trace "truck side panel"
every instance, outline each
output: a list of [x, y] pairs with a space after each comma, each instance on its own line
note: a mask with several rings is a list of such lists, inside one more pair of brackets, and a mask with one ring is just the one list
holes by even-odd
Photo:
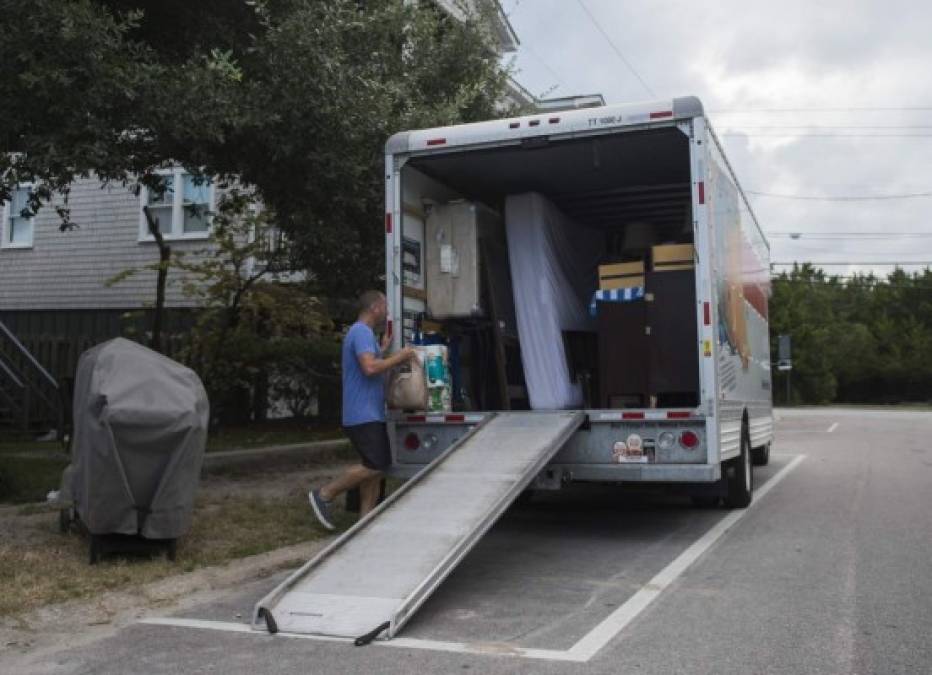
[[740, 453], [742, 415], [747, 411], [752, 448], [770, 443], [773, 430], [769, 341], [768, 300], [770, 295], [769, 264], [769, 248], [714, 134], [707, 129], [709, 166], [707, 171], [706, 210], [710, 223], [714, 277], [715, 338], [721, 459], [727, 459]]

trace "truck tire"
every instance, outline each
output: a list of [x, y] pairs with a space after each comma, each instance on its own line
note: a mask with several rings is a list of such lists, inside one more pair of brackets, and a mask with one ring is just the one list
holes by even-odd
[[744, 425], [742, 431], [740, 456], [727, 462], [727, 470], [730, 474], [727, 480], [727, 494], [724, 499], [725, 506], [729, 508], [745, 508], [751, 503], [753, 492], [753, 476], [749, 435], [746, 425]]
[[692, 503], [696, 508], [705, 509], [709, 509], [716, 508], [719, 504], [721, 498], [714, 495], [692, 495], [690, 499]]
[[769, 462], [771, 443], [764, 444], [765, 445], [752, 449], [752, 462], [754, 466], [766, 466]]

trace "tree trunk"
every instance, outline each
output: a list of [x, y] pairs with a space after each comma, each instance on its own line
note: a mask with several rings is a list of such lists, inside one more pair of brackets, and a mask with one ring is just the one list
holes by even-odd
[[153, 218], [147, 205], [143, 209], [149, 231], [158, 246], [160, 260], [157, 275], [156, 300], [153, 317], [151, 337], [149, 346], [154, 350], [162, 352], [161, 340], [162, 324], [165, 300], [165, 291], [171, 253], [170, 247], [165, 241], [160, 230], [158, 220]]

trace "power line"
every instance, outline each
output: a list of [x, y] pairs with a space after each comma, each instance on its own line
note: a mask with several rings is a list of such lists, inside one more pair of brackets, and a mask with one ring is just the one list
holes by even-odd
[[577, 0], [577, 3], [587, 16], [594, 27], [599, 31], [622, 62], [637, 79], [644, 88], [653, 98], [657, 97], [644, 80], [625, 57], [611, 38], [604, 30], [584, 3], [583, 0]]
[[875, 283], [863, 285], [869, 290], [888, 289], [915, 290], [928, 290], [932, 291], [932, 285], [926, 284], [894, 284], [875, 276], [872, 280], [865, 277], [856, 277], [830, 276], [823, 280], [813, 279], [795, 279], [778, 276], [771, 276], [771, 281], [782, 283], [797, 283], [811, 285], [829, 285], [834, 281], [874, 281]]
[[522, 49], [524, 50], [543, 66], [554, 78], [556, 81], [557, 86], [563, 86], [563, 80], [555, 70], [531, 48], [527, 45], [522, 45]]
[[932, 192], [911, 193], [880, 195], [846, 196], [827, 196], [799, 195], [772, 193], [749, 190], [745, 190], [745, 193], [759, 196], [794, 200], [817, 201], [874, 201], [925, 198], [932, 197]]
[[932, 138], [932, 134], [881, 134], [877, 133], [873, 134], [822, 134], [818, 133], [802, 134], [772, 134], [736, 133], [726, 133], [719, 134], [720, 137], [768, 138], [855, 138], [859, 139], [868, 138]]
[[879, 234], [865, 235], [845, 235], [841, 236], [819, 235], [808, 235], [800, 233], [801, 234], [767, 234], [766, 236], [771, 239], [778, 238], [784, 238], [791, 239], [795, 241], [849, 241], [853, 240], [876, 241], [883, 241], [894, 238], [901, 239], [919, 239], [932, 237], [932, 234], [895, 234], [883, 235]]
[[804, 239], [821, 238], [833, 238], [837, 237], [842, 238], [877, 237], [883, 238], [894, 237], [932, 237], [932, 232], [868, 232], [848, 231], [832, 232], [810, 233], [799, 231], [775, 231], [764, 233], [769, 237], [780, 237], [785, 236]]
[[813, 267], [836, 266], [931, 266], [932, 262], [928, 261], [896, 261], [892, 262], [880, 261], [852, 262], [854, 261], [829, 261], [821, 262], [804, 260], [802, 261], [771, 261], [770, 266], [800, 265], [807, 264]]
[[743, 114], [772, 113], [799, 113], [804, 112], [827, 113], [850, 112], [909, 112], [932, 111], [932, 106], [908, 106], [904, 107], [826, 107], [792, 108], [755, 108], [716, 110], [710, 110], [708, 114]]
[[762, 130], [777, 129], [828, 130], [832, 129], [839, 130], [847, 129], [862, 130], [886, 130], [909, 129], [932, 129], [932, 125], [740, 125], [728, 124], [727, 129], [753, 129]]

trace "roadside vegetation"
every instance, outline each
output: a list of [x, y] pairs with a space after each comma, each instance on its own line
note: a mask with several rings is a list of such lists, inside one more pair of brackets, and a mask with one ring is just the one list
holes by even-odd
[[[932, 270], [914, 273], [897, 270], [883, 279], [869, 274], [846, 277], [832, 276], [807, 264], [774, 278], [770, 308], [772, 358], [776, 359], [776, 338], [781, 334], [791, 335], [793, 343], [793, 362], [791, 404], [932, 404]], [[774, 372], [774, 392], [775, 403], [786, 403], [786, 374]]]

